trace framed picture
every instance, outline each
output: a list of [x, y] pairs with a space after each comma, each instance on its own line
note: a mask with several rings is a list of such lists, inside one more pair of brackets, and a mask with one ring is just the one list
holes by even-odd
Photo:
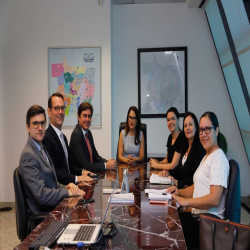
[[75, 126], [78, 120], [77, 113], [79, 105], [83, 102], [88, 102], [92, 104], [94, 109], [91, 126], [97, 127], [101, 127], [101, 47], [65, 47], [61, 48], [48, 48], [49, 82], [49, 96], [56, 92], [61, 93], [64, 97], [65, 104], [66, 108], [65, 113], [64, 126]]
[[185, 112], [187, 112], [187, 47], [171, 47], [167, 48], [150, 48], [138, 49], [138, 99], [139, 103], [138, 106], [142, 118], [153, 118], [166, 117], [167, 110], [171, 107], [176, 107], [181, 115], [179, 116], [184, 116]]

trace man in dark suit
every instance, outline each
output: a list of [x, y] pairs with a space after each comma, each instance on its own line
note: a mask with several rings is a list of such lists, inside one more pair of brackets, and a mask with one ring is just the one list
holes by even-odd
[[66, 137], [61, 131], [65, 115], [65, 111], [64, 100], [63, 96], [59, 93], [55, 93], [48, 99], [48, 115], [50, 118], [50, 124], [48, 128], [45, 133], [45, 136], [43, 140], [43, 143], [51, 158], [57, 175], [58, 181], [63, 184], [66, 185], [72, 182], [76, 184], [85, 181], [93, 181], [93, 179], [86, 175], [91, 172], [84, 170], [81, 168], [76, 168], [72, 165], [69, 169], [68, 158], [68, 142]]
[[78, 123], [72, 133], [70, 141], [69, 150], [69, 162], [70, 166], [75, 166], [79, 168], [83, 168], [93, 172], [104, 171], [107, 169], [112, 170], [116, 168], [117, 162], [113, 159], [108, 160], [108, 161], [100, 156], [99, 155], [96, 149], [91, 131], [89, 130], [93, 113], [93, 108], [91, 104], [87, 102], [82, 102], [78, 109]]
[[21, 177], [28, 206], [28, 216], [36, 215], [42, 213], [52, 211], [65, 197], [75, 195], [84, 195], [85, 193], [72, 183], [66, 186], [66, 187], [57, 182], [57, 179], [53, 164], [46, 150], [43, 146], [42, 143], [45, 133], [46, 119], [45, 110], [41, 107], [37, 105], [33, 105], [28, 110], [26, 118], [26, 128], [29, 134], [29, 137], [20, 158], [19, 171]]

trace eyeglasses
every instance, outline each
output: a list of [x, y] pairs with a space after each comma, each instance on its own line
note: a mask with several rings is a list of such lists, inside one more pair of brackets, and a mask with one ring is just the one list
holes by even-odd
[[215, 127], [207, 127], [203, 128], [199, 128], [199, 135], [202, 135], [205, 130], [206, 135], [207, 133], [208, 135], [211, 131], [211, 129], [215, 129]]
[[46, 125], [48, 123], [45, 121], [37, 122], [36, 120], [35, 122], [31, 122], [29, 123], [33, 124], [33, 128], [36, 129], [39, 127], [40, 124], [43, 129]]
[[136, 121], [136, 117], [129, 116], [129, 119], [132, 121]]
[[60, 112], [60, 110], [64, 112], [66, 110], [66, 106], [63, 106], [59, 107], [61, 106], [57, 106], [55, 107], [51, 107], [55, 109], [54, 110], [58, 112], [59, 110]]

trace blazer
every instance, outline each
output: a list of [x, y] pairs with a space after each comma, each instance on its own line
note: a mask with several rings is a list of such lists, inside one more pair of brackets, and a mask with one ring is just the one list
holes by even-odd
[[[45, 136], [43, 140], [43, 144], [48, 152], [51, 159], [55, 168], [56, 174], [59, 182], [65, 185], [67, 185], [70, 183], [75, 183], [75, 178], [76, 174], [78, 176], [82, 175], [82, 169], [78, 168], [74, 168], [74, 165], [70, 170], [70, 174], [68, 168], [67, 161], [62, 144], [57, 134], [54, 129], [50, 124], [45, 133]], [[67, 139], [65, 135], [63, 135], [65, 144], [66, 145], [67, 151], [69, 151], [68, 147], [68, 143]]]
[[179, 189], [184, 187], [185, 185], [190, 186], [193, 184], [193, 176], [201, 161], [206, 154], [206, 152], [202, 146], [199, 140], [194, 145], [193, 144], [189, 153], [185, 163], [182, 166], [182, 159], [186, 152], [182, 152], [181, 155], [180, 160], [176, 168], [172, 170], [169, 171], [171, 176], [173, 176], [177, 181], [178, 179], [178, 187]]
[[56, 175], [53, 164], [46, 150], [45, 151], [48, 157], [51, 164], [48, 163], [30, 137], [29, 137], [27, 142], [21, 155], [19, 165], [19, 171], [23, 185], [27, 203], [29, 208], [28, 216], [36, 215], [41, 213], [48, 212], [52, 211], [64, 198], [68, 196], [68, 191], [65, 186], [58, 183]]
[[105, 171], [105, 164], [103, 163], [107, 162], [107, 160], [101, 157], [98, 153], [95, 147], [93, 138], [92, 134], [90, 130], [87, 130], [89, 140], [92, 151], [93, 163], [90, 162], [90, 155], [88, 149], [82, 130], [81, 125], [77, 124], [71, 135], [70, 143], [69, 148], [69, 161], [70, 169], [73, 165], [74, 166], [78, 168], [85, 169], [94, 172], [98, 172]]

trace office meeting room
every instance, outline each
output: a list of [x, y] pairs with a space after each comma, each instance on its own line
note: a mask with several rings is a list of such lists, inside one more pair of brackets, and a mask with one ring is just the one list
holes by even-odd
[[223, 249], [250, 250], [250, 70], [250, 0], [26, 0], [0, 0], [0, 226], [0, 250], [49, 249], [142, 249], [219, 250]]

